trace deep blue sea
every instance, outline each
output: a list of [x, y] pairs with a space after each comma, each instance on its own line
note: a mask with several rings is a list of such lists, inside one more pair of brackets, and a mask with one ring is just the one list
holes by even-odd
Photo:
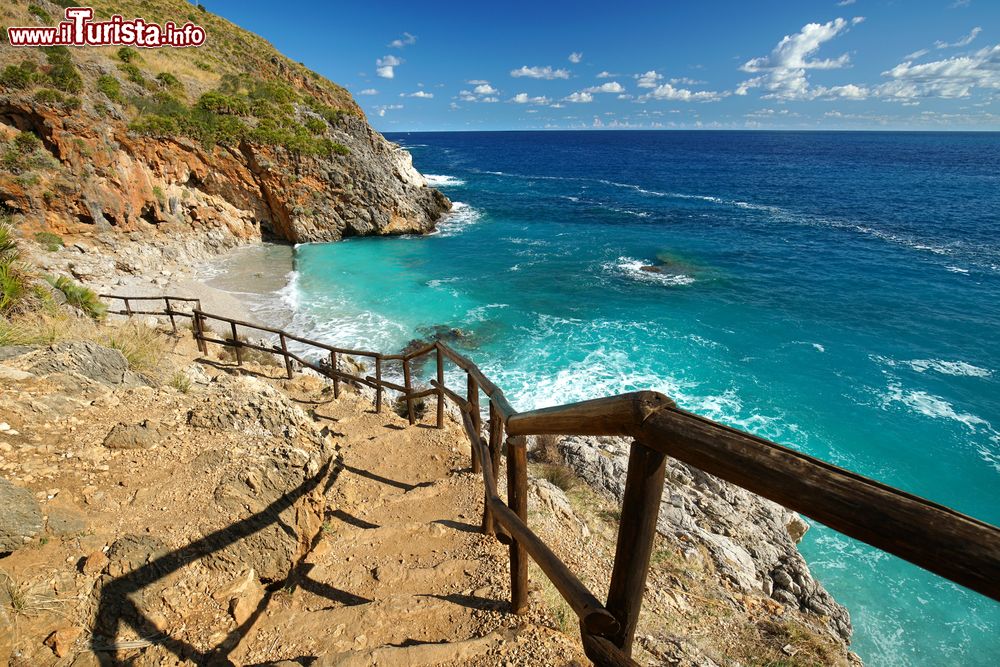
[[[295, 328], [328, 341], [389, 352], [443, 324], [466, 332], [459, 344], [497, 381], [517, 408], [526, 409], [645, 388], [660, 390], [694, 412], [734, 425], [1000, 525], [1000, 134], [725, 132], [400, 133], [389, 137], [411, 150], [416, 167], [457, 204], [435, 235], [300, 246], [295, 251]], [[850, 610], [856, 630], [854, 648], [869, 665], [996, 665], [1000, 657], [1000, 605], [818, 525], [800, 545], [816, 577]]]

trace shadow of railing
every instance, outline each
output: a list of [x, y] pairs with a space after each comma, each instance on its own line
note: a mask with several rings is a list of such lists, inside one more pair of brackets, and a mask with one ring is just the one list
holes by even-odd
[[[130, 650], [129, 642], [116, 642], [123, 627], [130, 627], [140, 636], [152, 626], [152, 621], [133, 599], [133, 595], [198, 560], [220, 551], [273, 525], [282, 523], [281, 513], [291, 508], [300, 500], [322, 486], [325, 492], [332, 488], [344, 468], [332, 458], [320, 471], [258, 512], [172, 551], [105, 583], [101, 589], [94, 621], [94, 634], [91, 640], [91, 649], [96, 655], [101, 666], [110, 667], [130, 664], [117, 656], [120, 651]], [[310, 564], [305, 563], [305, 558], [321, 537], [318, 533], [284, 580], [271, 584], [257, 607], [244, 622], [234, 629], [215, 647], [205, 651], [169, 633], [150, 638], [141, 644], [161, 646], [181, 660], [188, 660], [200, 665], [230, 665], [229, 655], [265, 610], [278, 590], [299, 587], [343, 605], [363, 604], [371, 601], [309, 578]]]

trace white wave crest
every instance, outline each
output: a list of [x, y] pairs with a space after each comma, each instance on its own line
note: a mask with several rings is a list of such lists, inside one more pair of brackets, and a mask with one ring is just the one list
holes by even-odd
[[620, 257], [615, 261], [602, 264], [604, 270], [617, 275], [623, 275], [631, 279], [649, 283], [671, 286], [679, 286], [690, 285], [696, 281], [693, 277], [683, 274], [662, 273], [645, 270], [642, 268], [650, 265], [640, 260], [628, 257]]
[[887, 357], [874, 355], [870, 357], [873, 361], [891, 367], [906, 366], [919, 373], [924, 373], [928, 371], [933, 371], [944, 375], [985, 378], [992, 376], [993, 371], [989, 369], [980, 367], [961, 360], [953, 361], [934, 359], [919, 359], [898, 361]]
[[891, 384], [883, 397], [883, 408], [897, 401], [917, 413], [935, 419], [949, 419], [962, 424], [974, 432], [980, 427], [991, 428], [987, 421], [973, 414], [960, 412], [950, 403], [944, 399], [921, 390], [905, 390], [897, 384]]
[[465, 203], [457, 201], [453, 203], [452, 210], [443, 216], [438, 227], [438, 232], [440, 236], [452, 236], [458, 234], [465, 228], [476, 223], [482, 218], [482, 214], [479, 210], [472, 207]]
[[465, 181], [450, 175], [426, 174], [424, 176], [427, 181], [428, 185], [436, 187], [441, 186], [460, 186], [465, 185]]

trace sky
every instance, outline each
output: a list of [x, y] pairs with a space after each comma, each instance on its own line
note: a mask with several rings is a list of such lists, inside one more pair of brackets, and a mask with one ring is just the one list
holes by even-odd
[[1000, 130], [1000, 0], [703, 0], [687, 2], [575, 1], [434, 2], [202, 0], [208, 9], [268, 39], [283, 53], [349, 89], [377, 129], [384, 131], [515, 130], [524, 129], [811, 129]]

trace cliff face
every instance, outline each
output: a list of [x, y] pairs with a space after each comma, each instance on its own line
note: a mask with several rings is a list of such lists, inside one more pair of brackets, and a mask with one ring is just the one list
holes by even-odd
[[[0, 201], [32, 230], [69, 234], [93, 231], [196, 233], [215, 228], [242, 240], [270, 235], [293, 242], [338, 240], [347, 236], [428, 232], [451, 204], [413, 169], [409, 154], [371, 128], [347, 91], [283, 57], [259, 38], [180, 0], [169, 0], [152, 9], [119, 2], [102, 10], [163, 20], [193, 19], [207, 28], [210, 40], [203, 49], [167, 49], [132, 52], [109, 48], [80, 48], [58, 51], [0, 46], [0, 150]], [[49, 24], [17, 5], [9, 25]], [[60, 9], [52, 4], [50, 15], [57, 21]]]

